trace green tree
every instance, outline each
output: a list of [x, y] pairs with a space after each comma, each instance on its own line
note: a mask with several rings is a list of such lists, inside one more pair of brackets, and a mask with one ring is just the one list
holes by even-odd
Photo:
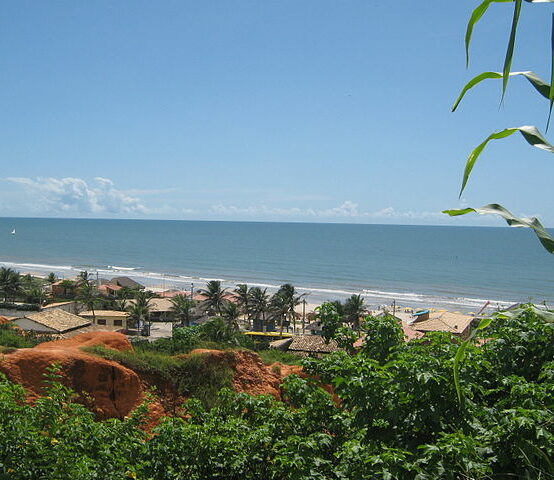
[[180, 324], [182, 326], [189, 327], [193, 316], [193, 310], [195, 306], [195, 301], [183, 294], [175, 295], [171, 300], [172, 304], [171, 310], [174, 317]]
[[233, 331], [238, 332], [239, 330], [239, 326], [238, 321], [240, 317], [241, 313], [239, 306], [235, 303], [231, 302], [227, 302], [224, 306], [222, 312], [222, 317], [226, 322], [229, 329]]
[[26, 301], [30, 303], [41, 305], [46, 301], [47, 295], [42, 286], [31, 286], [25, 293]]
[[399, 321], [394, 317], [390, 315], [375, 317], [369, 316], [365, 318], [362, 327], [364, 334], [364, 340], [362, 350], [366, 355], [379, 361], [384, 362], [395, 348], [404, 343], [404, 333]]
[[57, 277], [55, 273], [54, 272], [50, 272], [46, 278], [46, 281], [51, 284], [55, 283], [57, 281]]
[[269, 310], [270, 318], [274, 321], [276, 321], [279, 326], [280, 334], [282, 334], [284, 329], [285, 324], [287, 320], [287, 316], [289, 307], [286, 298], [278, 292], [271, 296], [269, 303]]
[[95, 308], [100, 304], [100, 299], [98, 291], [96, 287], [92, 282], [88, 280], [84, 280], [81, 278], [77, 291], [77, 300], [84, 304], [87, 309], [91, 311], [93, 318], [93, 323], [96, 323], [96, 317]]
[[[282, 285], [279, 289], [277, 293], [283, 300], [284, 304], [286, 308], [285, 316], [290, 325], [292, 323], [295, 328], [296, 324], [296, 307], [301, 303], [303, 298], [307, 294], [298, 294], [295, 288], [292, 284], [287, 283]], [[281, 327], [281, 333], [282, 331], [282, 325]]]
[[262, 290], [260, 287], [252, 287], [250, 290], [250, 301], [249, 303], [250, 315], [253, 321], [253, 329], [257, 331], [264, 331], [267, 325], [266, 324], [267, 315], [270, 308], [270, 298], [267, 292], [267, 288]]
[[21, 275], [17, 272], [11, 268], [1, 267], [0, 270], [0, 292], [4, 298], [4, 302], [7, 302], [9, 300], [13, 301], [20, 294], [22, 290], [22, 284]]
[[343, 309], [344, 313], [345, 321], [349, 322], [357, 332], [360, 330], [360, 319], [364, 317], [367, 313], [367, 309], [365, 305], [363, 297], [360, 295], [353, 295], [345, 301]]
[[140, 329], [149, 322], [150, 316], [150, 302], [154, 295], [150, 292], [145, 290], [141, 290], [136, 292], [136, 298], [128, 305], [127, 310], [129, 314], [128, 322], [132, 328]]
[[247, 284], [238, 284], [234, 290], [235, 297], [237, 298], [238, 304], [241, 311], [241, 314], [247, 317], [248, 322], [250, 321], [249, 314], [249, 302], [250, 296], [249, 289]]
[[203, 301], [203, 305], [207, 312], [211, 315], [216, 314], [214, 315], [220, 316], [224, 305], [226, 302], [225, 297], [226, 289], [222, 288], [220, 281], [216, 280], [208, 281], [205, 289], [200, 289], [200, 293], [207, 298]]

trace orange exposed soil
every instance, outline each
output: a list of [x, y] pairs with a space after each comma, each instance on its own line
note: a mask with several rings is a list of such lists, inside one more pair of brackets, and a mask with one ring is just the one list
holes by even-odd
[[[101, 418], [122, 418], [128, 415], [145, 399], [145, 395], [153, 385], [152, 380], [118, 363], [81, 351], [82, 347], [99, 345], [122, 351], [132, 349], [132, 345], [124, 335], [114, 332], [95, 331], [78, 335], [70, 339], [54, 341], [41, 344], [31, 349], [19, 349], [0, 358], [0, 369], [13, 381], [21, 384], [27, 389], [29, 401], [34, 402], [44, 391], [44, 375], [49, 367], [55, 364], [59, 365], [66, 384], [79, 393], [81, 401], [86, 404]], [[267, 367], [256, 353], [249, 351], [235, 351], [205, 350], [197, 349], [190, 354], [202, 354], [207, 362], [216, 362], [229, 367], [234, 371], [233, 386], [236, 391], [255, 395], [268, 394], [281, 399], [280, 385], [284, 377], [293, 373], [302, 374], [302, 367], [277, 364]], [[157, 419], [166, 414], [165, 399], [169, 404], [175, 401], [176, 393], [169, 387], [158, 391], [162, 401], [155, 401], [150, 407], [151, 415]]]
[[0, 363], [0, 371], [4, 372], [11, 380], [21, 384], [27, 389], [29, 401], [33, 401], [44, 392], [44, 375], [49, 367], [55, 364], [59, 365], [67, 384], [81, 395], [81, 400], [85, 401], [85, 396], [89, 396], [93, 403], [92, 408], [100, 418], [123, 417], [129, 414], [143, 399], [145, 390], [140, 378], [135, 372], [115, 362], [90, 355], [80, 350], [80, 346], [103, 345], [110, 348], [127, 349], [132, 347], [124, 335], [110, 332], [92, 332], [76, 336], [71, 339], [44, 343], [32, 349], [21, 349], [4, 356]]

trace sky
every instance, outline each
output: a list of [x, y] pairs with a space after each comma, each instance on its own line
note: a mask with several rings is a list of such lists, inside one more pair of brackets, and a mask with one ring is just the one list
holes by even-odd
[[[464, 164], [470, 151], [493, 131], [520, 125], [536, 125], [544, 132], [549, 106], [522, 78], [511, 79], [504, 103], [500, 106], [501, 82], [490, 80], [469, 93], [455, 114], [449, 111], [462, 86], [478, 72], [502, 70], [513, 4], [493, 4], [475, 30], [470, 68], [466, 70], [463, 42], [466, 23], [477, 1], [411, 0], [371, 0], [185, 1], [97, 0], [93, 2], [4, 0], [0, 7], [0, 216], [174, 219], [472, 225], [503, 225], [496, 217], [472, 215], [450, 219], [440, 210], [500, 202], [518, 215], [538, 215], [545, 224], [554, 227], [554, 208], [551, 183], [554, 170], [551, 154], [528, 146], [519, 135], [490, 144], [477, 164], [466, 191], [458, 198]], [[513, 70], [533, 70], [546, 79], [550, 78], [550, 5], [524, 3]]]

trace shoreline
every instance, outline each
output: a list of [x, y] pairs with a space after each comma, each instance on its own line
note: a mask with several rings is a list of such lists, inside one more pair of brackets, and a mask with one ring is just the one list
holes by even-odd
[[[398, 308], [426, 308], [443, 309], [456, 312], [467, 313], [478, 311], [488, 300], [491, 304], [486, 310], [494, 310], [507, 307], [514, 304], [517, 300], [501, 300], [466, 297], [445, 296], [413, 292], [400, 292], [363, 289], [359, 290], [338, 288], [309, 287], [292, 283], [299, 293], [306, 294], [307, 305], [319, 305], [325, 301], [344, 300], [352, 295], [362, 295], [369, 310], [376, 310], [383, 306], [391, 306], [395, 302]], [[244, 283], [249, 285], [267, 289], [269, 294], [278, 290], [279, 285], [265, 282], [219, 278], [211, 278], [200, 276], [190, 276], [152, 272], [146, 272], [136, 268], [119, 266], [101, 267], [89, 265], [78, 266], [66, 265], [54, 265], [0, 261], [0, 266], [9, 267], [19, 271], [25, 274], [30, 273], [37, 276], [44, 276], [53, 271], [59, 278], [75, 278], [79, 272], [86, 269], [92, 275], [102, 279], [108, 279], [118, 276], [127, 276], [137, 281], [147, 287], [161, 291], [171, 289], [189, 290], [193, 284], [195, 290], [204, 287], [207, 281], [214, 280], [220, 280], [223, 287], [232, 290], [237, 284]]]

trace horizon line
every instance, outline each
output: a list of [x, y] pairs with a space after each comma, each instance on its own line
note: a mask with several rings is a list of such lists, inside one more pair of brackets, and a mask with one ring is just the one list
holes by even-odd
[[[159, 219], [153, 218], [121, 218], [99, 217], [69, 217], [25, 216], [0, 216], [0, 219], [43, 220], [88, 220], [95, 221], [99, 220], [118, 221], [156, 221], [179, 222], [193, 222], [216, 223], [270, 223], [287, 224], [330, 225], [364, 225], [387, 226], [409, 226], [432, 227], [472, 228], [515, 228], [506, 224], [494, 225], [458, 225], [436, 224], [404, 223], [383, 223], [349, 222], [332, 222], [334, 221], [322, 222], [285, 220], [230, 220], [214, 219], [210, 220], [206, 219], [177, 219], [163, 218]], [[554, 228], [549, 226], [545, 226], [546, 229]]]

